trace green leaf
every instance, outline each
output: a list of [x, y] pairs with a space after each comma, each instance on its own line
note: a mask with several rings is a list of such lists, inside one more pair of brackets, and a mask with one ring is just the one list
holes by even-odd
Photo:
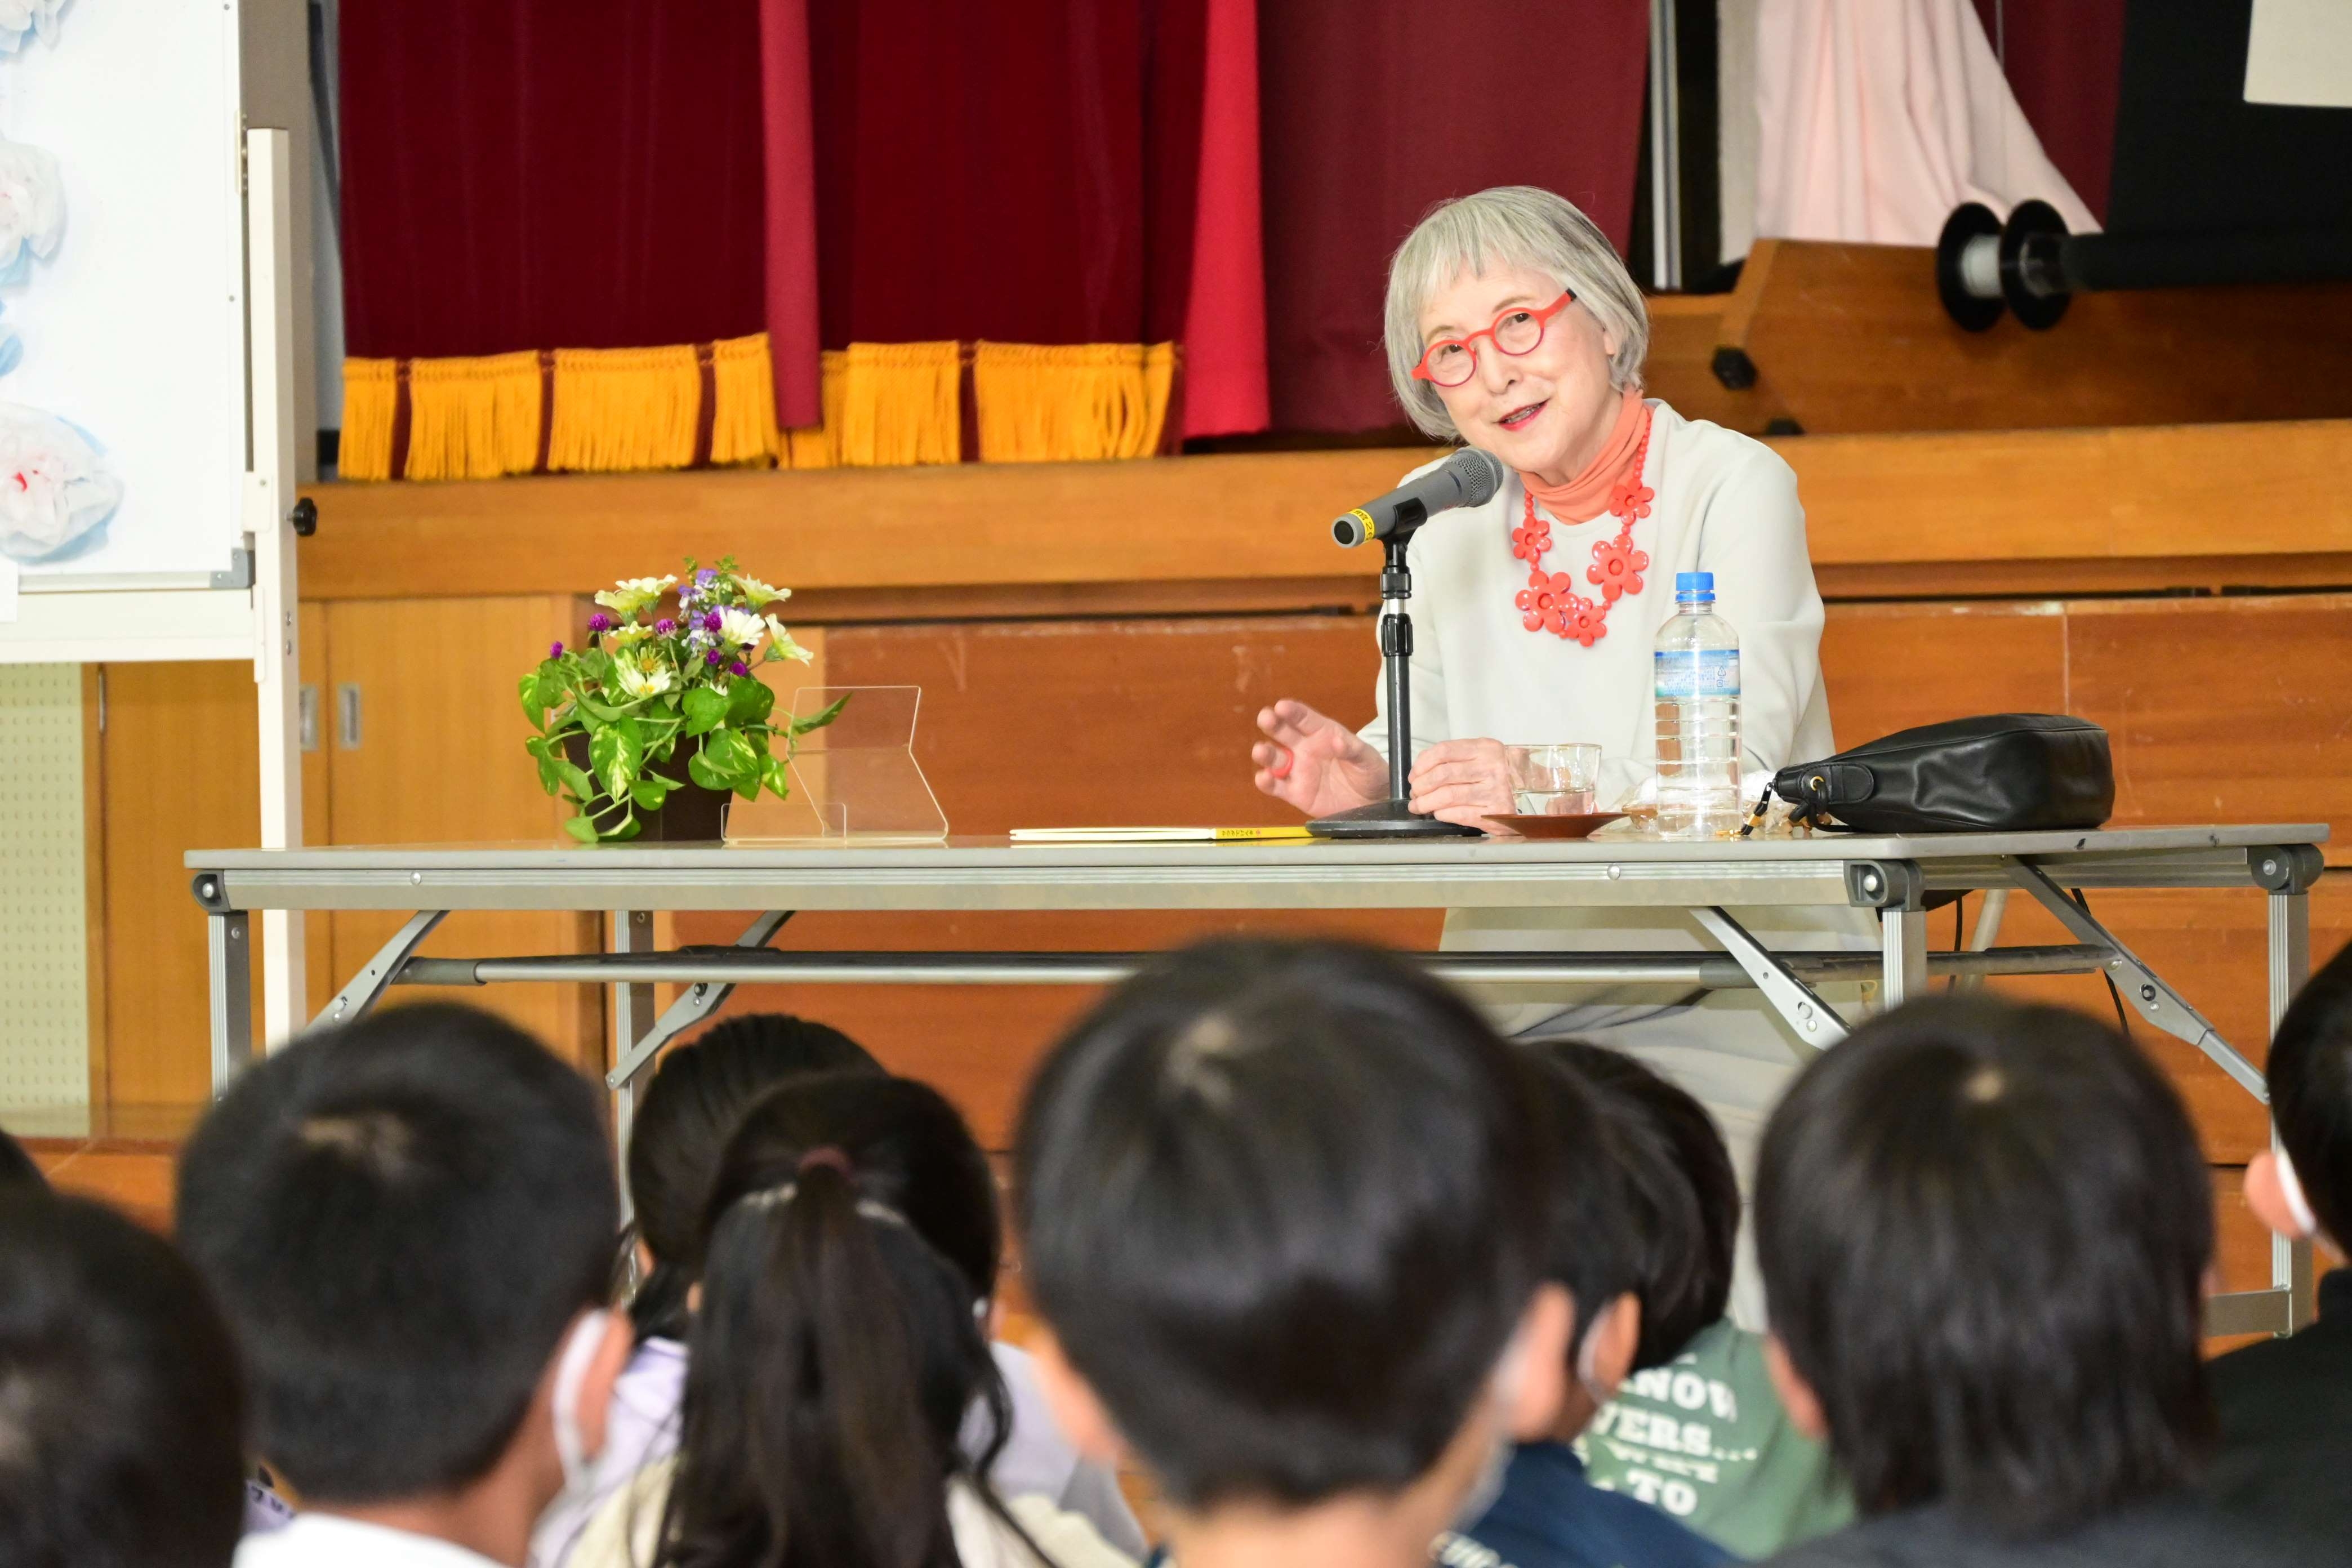
[[688, 772], [691, 781], [706, 789], [724, 790], [730, 787], [727, 780], [716, 771], [704, 752], [697, 752], [688, 758]]
[[634, 724], [621, 723], [597, 731], [592, 739], [590, 752], [593, 774], [604, 785], [604, 793], [615, 803], [625, 800], [642, 768], [642, 749]]
[[582, 693], [575, 700], [580, 709], [592, 717], [606, 724], [614, 724], [630, 717], [643, 699], [615, 707], [600, 702]]
[[638, 837], [642, 831], [643, 824], [632, 814], [625, 817], [619, 826], [604, 832], [602, 836], [604, 841], [614, 843], [625, 842]]
[[796, 718], [791, 721], [791, 733], [796, 736], [831, 724], [839, 715], [853, 694], [845, 693], [819, 712], [805, 719]]
[[537, 758], [537, 772], [543, 792], [552, 797], [560, 793], [562, 781], [555, 764], [551, 759], [542, 755]]
[[726, 705], [726, 716], [729, 723], [739, 726], [756, 724], [766, 720], [774, 704], [774, 693], [762, 682], [753, 678], [740, 677], [731, 685]]
[[743, 736], [731, 731], [717, 730], [704, 736], [701, 754], [715, 775], [725, 782], [720, 787], [736, 788], [741, 781], [756, 784], [759, 775], [760, 758]]
[[598, 839], [599, 834], [592, 820], [584, 813], [566, 819], [563, 824], [564, 830], [574, 838], [584, 843], [593, 843]]
[[686, 718], [685, 733], [691, 735], [706, 734], [728, 718], [731, 705], [726, 696], [707, 687], [698, 687], [686, 691], [682, 702], [682, 710]]
[[539, 706], [543, 709], [552, 709], [558, 706], [571, 694], [572, 683], [566, 672], [560, 667], [543, 667], [533, 679], [534, 694]]
[[675, 786], [672, 782], [656, 775], [647, 775], [638, 779], [633, 785], [630, 792], [631, 799], [637, 807], [649, 811], [660, 809], [667, 794]]
[[790, 776], [788, 765], [784, 759], [772, 755], [765, 760], [762, 771], [762, 784], [779, 799], [787, 798], [790, 793]]
[[576, 797], [584, 803], [597, 793], [593, 781], [588, 773], [567, 761], [557, 758], [555, 764], [558, 775]]

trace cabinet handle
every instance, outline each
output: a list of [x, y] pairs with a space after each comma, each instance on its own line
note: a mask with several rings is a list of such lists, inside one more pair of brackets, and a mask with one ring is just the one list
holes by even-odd
[[305, 753], [315, 752], [320, 749], [320, 692], [316, 683], [301, 683], [298, 689], [298, 742], [299, 751]]
[[361, 748], [362, 742], [362, 704], [361, 687], [356, 683], [341, 683], [337, 688], [338, 719], [338, 745], [341, 750], [354, 751]]

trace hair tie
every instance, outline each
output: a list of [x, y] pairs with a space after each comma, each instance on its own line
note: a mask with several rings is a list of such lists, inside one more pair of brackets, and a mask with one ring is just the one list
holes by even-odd
[[796, 1175], [804, 1175], [817, 1168], [830, 1168], [839, 1173], [855, 1184], [856, 1172], [847, 1154], [837, 1146], [824, 1145], [807, 1151], [796, 1165]]

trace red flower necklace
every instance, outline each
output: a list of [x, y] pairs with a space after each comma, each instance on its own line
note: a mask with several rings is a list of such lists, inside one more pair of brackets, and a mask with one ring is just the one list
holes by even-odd
[[1650, 514], [1654, 492], [1641, 483], [1649, 436], [1646, 426], [1627, 471], [1612, 489], [1608, 511], [1622, 522], [1616, 537], [1594, 542], [1585, 579], [1601, 591], [1597, 600], [1575, 593], [1572, 577], [1567, 573], [1547, 574], [1542, 562], [1551, 544], [1550, 521], [1537, 517], [1534, 495], [1526, 498], [1523, 525], [1512, 531], [1513, 555], [1529, 563], [1528, 585], [1514, 596], [1527, 630], [1545, 630], [1589, 647], [1606, 634], [1606, 616], [1621, 596], [1641, 594], [1650, 557], [1632, 542], [1635, 521]]

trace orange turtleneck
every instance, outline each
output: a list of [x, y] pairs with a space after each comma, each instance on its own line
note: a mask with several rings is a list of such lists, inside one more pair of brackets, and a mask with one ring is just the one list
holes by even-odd
[[1528, 494], [1562, 523], [1573, 523], [1598, 517], [1606, 510], [1612, 488], [1641, 449], [1652, 414], [1637, 385], [1624, 388], [1618, 416], [1600, 450], [1586, 467], [1565, 485], [1550, 485], [1522, 470], [1520, 477]]

